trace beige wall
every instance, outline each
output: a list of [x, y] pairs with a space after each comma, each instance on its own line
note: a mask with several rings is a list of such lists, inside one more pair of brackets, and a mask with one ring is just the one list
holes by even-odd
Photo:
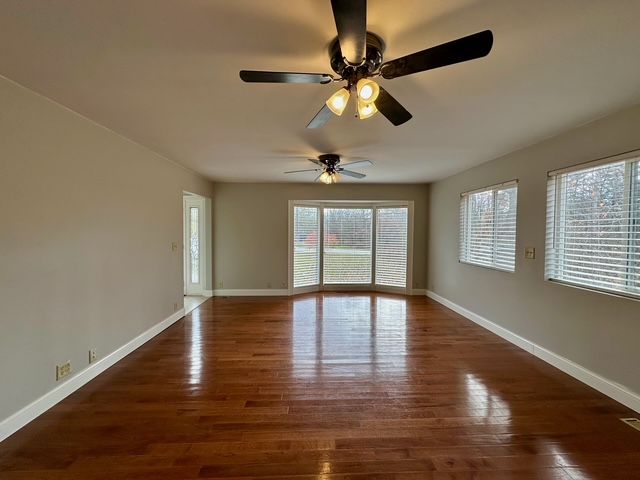
[[0, 78], [0, 391], [0, 421], [56, 386], [55, 365], [70, 359], [76, 373], [88, 365], [88, 349], [95, 348], [100, 359], [174, 313], [174, 301], [182, 306], [182, 270], [181, 249], [171, 252], [171, 242], [182, 243], [182, 191], [186, 190], [211, 197], [211, 183], [141, 147], [19, 86]]
[[[640, 148], [640, 107], [636, 107], [592, 123], [433, 184], [430, 189], [430, 208], [428, 278], [428, 289], [546, 348], [635, 391], [640, 393], [640, 350], [637, 345], [640, 334], [640, 302], [550, 283], [544, 280], [544, 256], [547, 171], [626, 151]], [[507, 273], [461, 264], [457, 262], [459, 207], [459, 193], [515, 178], [519, 178], [516, 273]], [[524, 246], [534, 246], [537, 252], [536, 260], [524, 260]]]
[[269, 284], [275, 289], [288, 288], [288, 200], [414, 200], [414, 213], [415, 223], [413, 269], [414, 288], [425, 288], [427, 231], [426, 224], [428, 187], [424, 185], [399, 185], [347, 184], [328, 185], [308, 183], [304, 184], [256, 184], [223, 183], [214, 185], [213, 207], [214, 211], [213, 243], [214, 247], [214, 288], [219, 289], [267, 289]]

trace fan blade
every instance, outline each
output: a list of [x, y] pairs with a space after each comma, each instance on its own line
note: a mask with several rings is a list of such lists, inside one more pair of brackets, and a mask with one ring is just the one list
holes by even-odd
[[323, 170], [319, 168], [317, 169], [305, 169], [301, 170], [289, 171], [283, 172], [286, 174], [296, 173], [307, 172], [312, 172], [319, 171]]
[[319, 128], [325, 125], [330, 118], [334, 115], [332, 111], [327, 107], [326, 103], [318, 112], [309, 123], [306, 128], [310, 129], [314, 129]]
[[324, 165], [317, 159], [313, 159], [309, 158], [308, 160], [313, 163], [322, 167], [324, 167]]
[[356, 165], [360, 165], [360, 168], [369, 166], [373, 166], [373, 163], [369, 160], [357, 160], [359, 161], [347, 162], [349, 163], [340, 164], [340, 167], [351, 166]]
[[312, 84], [316, 83], [323, 84], [329, 83], [333, 81], [333, 76], [329, 74], [313, 73], [279, 72], [278, 72], [243, 70], [240, 73], [240, 77], [244, 82], [259, 83], [307, 83]]
[[415, 73], [450, 65], [486, 56], [491, 50], [493, 43], [493, 35], [491, 30], [486, 30], [418, 52], [384, 63], [381, 67], [381, 75], [386, 79], [391, 79]]
[[314, 182], [317, 182], [321, 177], [324, 172], [322, 173], [315, 178]]
[[339, 168], [339, 173], [342, 174], [355, 178], [361, 179], [366, 177], [366, 175], [364, 174], [348, 170], [340, 169]]
[[379, 87], [379, 94], [374, 103], [376, 107], [393, 125], [398, 126], [406, 122], [412, 118], [412, 114], [406, 110], [403, 106], [382, 87]]
[[331, 3], [339, 40], [340, 47], [343, 57], [350, 63], [356, 65], [361, 64], [366, 54], [366, 22], [367, 0], [332, 0]]

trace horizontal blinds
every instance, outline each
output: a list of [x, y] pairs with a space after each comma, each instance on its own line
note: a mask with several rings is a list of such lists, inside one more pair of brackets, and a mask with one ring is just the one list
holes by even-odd
[[324, 208], [323, 279], [325, 284], [371, 284], [372, 254], [372, 224], [373, 210], [369, 208]]
[[377, 208], [376, 213], [376, 244], [375, 283], [384, 286], [406, 287], [407, 265], [407, 246], [408, 210], [405, 206], [401, 208]]
[[488, 267], [511, 271], [515, 271], [516, 223], [517, 201], [517, 185], [514, 181], [494, 187], [468, 193], [461, 195], [460, 212], [460, 248], [459, 255], [460, 261]]
[[579, 169], [550, 175], [548, 183], [546, 255], [545, 274], [547, 278], [587, 287], [626, 294], [640, 296], [640, 170], [637, 158], [590, 166]]
[[293, 273], [293, 287], [300, 287], [319, 285], [320, 262], [319, 221], [319, 207], [314, 207], [294, 206]]

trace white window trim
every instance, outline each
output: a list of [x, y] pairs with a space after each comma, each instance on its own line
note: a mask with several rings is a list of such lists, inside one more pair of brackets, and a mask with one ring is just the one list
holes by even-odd
[[[517, 231], [517, 211], [516, 214], [516, 242], [514, 264], [514, 269], [502, 268], [492, 265], [488, 265], [467, 261], [460, 258], [460, 254], [462, 239], [459, 232], [458, 264], [460, 264], [508, 273], [512, 274], [515, 273], [517, 265], [518, 240]], [[460, 193], [460, 202], [463, 198], [473, 194], [519, 186], [519, 179], [513, 179], [500, 183]], [[493, 199], [494, 205], [494, 216], [495, 214], [495, 209], [496, 197], [495, 194]], [[494, 237], [496, 233], [494, 230]]]
[[[288, 200], [288, 289], [289, 295], [322, 291], [371, 291], [406, 294], [410, 294], [413, 287], [413, 259], [414, 237], [414, 202], [401, 200], [397, 201], [366, 201], [310, 200]], [[320, 263], [319, 286], [293, 287], [293, 256], [294, 210], [294, 206], [319, 207], [319, 239], [324, 238], [324, 208], [369, 208], [373, 209], [372, 222], [372, 271], [371, 284], [355, 285], [348, 285], [338, 284], [324, 285], [323, 276], [324, 253], [321, 243], [320, 248]], [[408, 213], [406, 288], [375, 285], [375, 249], [377, 221], [376, 209], [386, 207], [407, 207]]]
[[[557, 239], [555, 232], [558, 228], [562, 220], [557, 213], [558, 208], [564, 200], [561, 189], [558, 188], [556, 180], [560, 175], [614, 163], [640, 158], [640, 149], [635, 149], [610, 156], [580, 163], [547, 172], [548, 182], [556, 182], [555, 188], [554, 211], [554, 227], [553, 242], [555, 243]], [[545, 258], [544, 273], [544, 280], [550, 283], [582, 290], [635, 301], [640, 301], [640, 295], [633, 293], [601, 287], [581, 284], [561, 279], [551, 277], [546, 264], [548, 258]], [[628, 192], [631, 201], [631, 184], [632, 178], [631, 171], [629, 175], [625, 175], [625, 196]], [[631, 202], [629, 202], [627, 215], [630, 215]], [[629, 168], [630, 162], [624, 168]], [[549, 236], [549, 231], [544, 234]], [[563, 247], [555, 247], [560, 250]], [[548, 212], [549, 205], [546, 206]], [[629, 249], [630, 247], [630, 237], [629, 239]], [[549, 252], [545, 252], [547, 257]], [[560, 210], [565, 211], [561, 207]]]

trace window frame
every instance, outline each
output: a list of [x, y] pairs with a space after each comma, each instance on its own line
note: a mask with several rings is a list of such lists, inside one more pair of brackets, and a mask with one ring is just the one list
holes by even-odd
[[[391, 293], [411, 294], [413, 290], [413, 272], [414, 202], [406, 200], [389, 201], [321, 200], [288, 200], [288, 295], [324, 291], [375, 291]], [[325, 284], [323, 276], [324, 266], [324, 245], [320, 244], [319, 284], [306, 287], [293, 287], [294, 221], [294, 210], [295, 206], [312, 207], [319, 208], [319, 238], [324, 240], [324, 208], [370, 208], [372, 212], [372, 259], [371, 284]], [[377, 208], [402, 207], [407, 208], [407, 248], [406, 287], [385, 286], [376, 284], [376, 272]]]
[[[560, 238], [556, 234], [563, 222], [562, 216], [565, 199], [562, 188], [558, 187], [558, 179], [563, 175], [617, 163], [625, 162], [624, 185], [623, 196], [627, 201], [624, 217], [627, 223], [626, 254], [627, 272], [633, 273], [634, 268], [630, 260], [636, 248], [640, 254], [640, 246], [634, 246], [633, 239], [637, 236], [640, 240], [640, 211], [634, 213], [634, 195], [640, 195], [640, 149], [638, 149], [577, 164], [547, 172], [547, 191], [544, 280], [550, 283], [611, 296], [640, 301], [640, 293], [575, 282], [561, 278], [556, 278], [552, 276], [555, 272], [549, 267], [550, 262], [564, 262], [564, 257], [550, 251], [550, 247], [560, 251], [564, 247], [555, 247], [556, 244], [564, 244], [564, 238]], [[551, 184], [553, 184], [554, 204], [552, 209], [549, 203]], [[550, 220], [548, 215], [553, 215], [553, 232], [549, 232]], [[624, 283], [629, 284], [629, 276]], [[636, 175], [638, 179], [637, 184], [634, 180]], [[562, 270], [562, 266], [554, 270]], [[640, 271], [640, 266], [636, 268]]]
[[[518, 210], [518, 201], [519, 179], [513, 179], [496, 184], [460, 193], [458, 236], [458, 263], [507, 273], [515, 273], [517, 267], [518, 237], [517, 232]], [[464, 248], [468, 249], [466, 241], [468, 234], [467, 228], [468, 224], [468, 198], [472, 195], [490, 191], [494, 192], [493, 198], [493, 211], [494, 219], [492, 255], [494, 259], [491, 265], [471, 261], [462, 258], [461, 254]], [[514, 265], [513, 270], [501, 267], [496, 265], [495, 258], [497, 250], [497, 232], [495, 220], [496, 214], [497, 196], [495, 192], [515, 187], [516, 189], [515, 237], [514, 258]], [[462, 203], [465, 202], [464, 219], [463, 218]], [[464, 221], [464, 229], [462, 226]]]

